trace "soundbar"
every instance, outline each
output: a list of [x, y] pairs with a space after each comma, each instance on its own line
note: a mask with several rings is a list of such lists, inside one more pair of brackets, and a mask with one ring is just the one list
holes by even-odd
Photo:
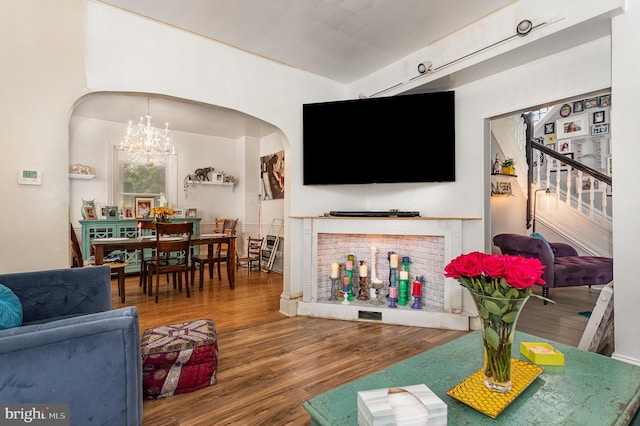
[[387, 211], [330, 211], [328, 216], [341, 217], [419, 217], [420, 215], [418, 211], [410, 211], [391, 210]]

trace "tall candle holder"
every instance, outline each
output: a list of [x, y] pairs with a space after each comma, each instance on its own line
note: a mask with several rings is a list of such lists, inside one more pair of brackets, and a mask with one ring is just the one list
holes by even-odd
[[390, 286], [389, 289], [389, 294], [388, 298], [389, 302], [389, 308], [393, 309], [397, 308], [397, 303], [398, 299], [397, 296], [397, 292], [398, 288], [395, 286]]
[[421, 289], [421, 283], [418, 279], [413, 282], [413, 287], [412, 294], [414, 301], [412, 305], [411, 306], [412, 309], [422, 309], [422, 307], [420, 303]]
[[343, 284], [342, 289], [344, 300], [340, 303], [344, 305], [349, 305], [350, 303], [349, 299], [348, 298], [350, 294], [350, 289], [349, 278], [350, 277], [347, 276], [343, 277]]
[[347, 256], [346, 269], [347, 275], [349, 278], [349, 288], [347, 292], [348, 294], [348, 298], [349, 302], [354, 300], [353, 285], [353, 268], [355, 256], [351, 254]]
[[331, 291], [330, 296], [328, 300], [331, 301], [338, 301], [338, 280], [341, 275], [341, 265], [337, 263], [332, 263], [331, 266], [330, 276], [331, 282]]
[[400, 297], [403, 301], [403, 305], [405, 305], [409, 303], [411, 298], [409, 290], [409, 270], [410, 258], [407, 256], [403, 256], [401, 260], [402, 262], [402, 270], [406, 272], [406, 291], [403, 296], [402, 294]]
[[403, 306], [407, 305], [409, 299], [408, 290], [408, 272], [403, 270], [399, 272], [400, 274], [399, 286], [398, 305]]
[[331, 301], [336, 301], [338, 300], [337, 295], [337, 286], [338, 278], [336, 277], [331, 277], [331, 291], [330, 296], [328, 300]]
[[374, 305], [384, 305], [382, 304], [386, 303], [379, 299], [381, 298], [380, 290], [384, 287], [384, 283], [380, 280], [377, 281], [372, 283], [372, 289], [370, 289], [375, 291], [375, 297], [372, 296], [370, 303]]
[[368, 291], [368, 281], [367, 274], [368, 276], [367, 267], [362, 259], [360, 262], [359, 275], [359, 293], [357, 299], [363, 301], [369, 300]]

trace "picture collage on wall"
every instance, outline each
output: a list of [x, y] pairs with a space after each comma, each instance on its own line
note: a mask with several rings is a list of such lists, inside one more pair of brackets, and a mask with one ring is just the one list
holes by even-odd
[[[564, 104], [559, 108], [559, 112], [543, 125], [540, 139], [544, 140], [545, 145], [594, 169], [610, 175], [612, 174], [611, 162], [610, 117], [611, 94], [604, 95], [587, 98]], [[564, 171], [568, 169], [566, 164], [552, 160], [550, 167], [550, 171]]]

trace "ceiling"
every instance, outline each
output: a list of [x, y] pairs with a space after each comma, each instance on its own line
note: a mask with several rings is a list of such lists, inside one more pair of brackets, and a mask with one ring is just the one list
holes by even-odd
[[[513, 2], [515, 0], [456, 0], [454, 8], [449, 0], [187, 0], [101, 0], [106, 4], [197, 34], [280, 63], [346, 84], [356, 81], [442, 38]], [[245, 135], [260, 137], [274, 130], [262, 122], [236, 112], [206, 105], [153, 97], [147, 109], [147, 97], [138, 97], [125, 94], [91, 95], [77, 107], [73, 114], [125, 123], [131, 120], [135, 121], [149, 110], [156, 126], [161, 127], [167, 121], [173, 130], [235, 138]]]

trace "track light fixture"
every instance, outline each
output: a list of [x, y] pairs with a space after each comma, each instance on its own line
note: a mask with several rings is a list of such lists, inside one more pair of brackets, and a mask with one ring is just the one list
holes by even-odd
[[421, 63], [418, 65], [418, 71], [421, 75], [422, 74], [433, 71], [432, 70], [432, 62], [430, 61], [426, 61]]
[[533, 29], [533, 25], [531, 21], [529, 20], [522, 20], [517, 24], [516, 31], [518, 35], [522, 36], [526, 35]]

